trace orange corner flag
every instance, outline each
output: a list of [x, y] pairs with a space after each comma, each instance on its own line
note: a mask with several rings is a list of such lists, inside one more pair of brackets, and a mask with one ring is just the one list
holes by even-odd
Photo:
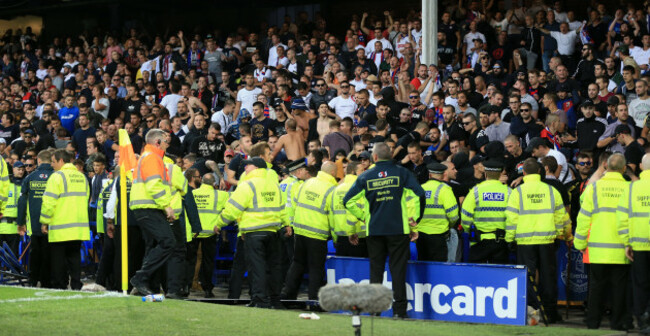
[[119, 133], [119, 160], [118, 164], [121, 166], [124, 166], [125, 170], [128, 171], [136, 168], [137, 162], [131, 142], [127, 132], [125, 129], [120, 129], [118, 135]]

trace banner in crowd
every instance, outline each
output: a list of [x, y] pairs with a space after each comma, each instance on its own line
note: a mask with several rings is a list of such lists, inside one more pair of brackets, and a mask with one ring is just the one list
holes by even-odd
[[[460, 264], [409, 261], [406, 278], [407, 284], [408, 313], [410, 318], [459, 322], [526, 325], [526, 270], [525, 266], [508, 265]], [[329, 257], [326, 264], [328, 284], [369, 283], [369, 260], [360, 258]], [[386, 264], [383, 280], [384, 285], [391, 288], [391, 278]], [[382, 316], [392, 316], [392, 311], [383, 312]]]
[[[559, 244], [557, 252], [558, 280], [558, 301], [566, 302], [568, 293], [570, 303], [571, 302], [579, 302], [587, 300], [588, 290], [588, 276], [584, 266], [582, 253], [573, 247], [570, 250], [570, 254], [568, 253], [566, 244]], [[567, 269], [568, 258], [570, 255], [570, 268]], [[568, 290], [567, 289], [567, 275], [570, 280]]]

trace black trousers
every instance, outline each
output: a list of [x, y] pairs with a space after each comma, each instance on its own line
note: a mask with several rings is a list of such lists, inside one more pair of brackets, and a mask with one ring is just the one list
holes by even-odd
[[[137, 270], [141, 269], [145, 251], [145, 245], [140, 228], [134, 223], [127, 224], [127, 230], [128, 240], [127, 244], [128, 272], [127, 279], [129, 279], [135, 275]], [[113, 266], [113, 272], [115, 280], [116, 289], [121, 289], [122, 269], [122, 239], [121, 226], [115, 226], [114, 236], [113, 241], [115, 250], [115, 254]], [[132, 290], [132, 285], [127, 281], [128, 290]]]
[[448, 250], [447, 239], [449, 235], [449, 231], [441, 234], [431, 234], [419, 233], [419, 237], [416, 241], [416, 246], [418, 254], [418, 261], [427, 261], [446, 262], [448, 259]]
[[281, 282], [284, 283], [293, 259], [295, 239], [295, 234], [288, 237], [285, 236], [286, 228], [282, 228], [278, 233], [280, 239], [281, 247], [280, 251], [281, 265]]
[[[557, 265], [556, 252], [554, 244], [539, 244], [537, 245], [517, 245], [517, 259], [519, 264], [527, 266], [529, 278], [535, 279], [536, 272], [539, 271], [539, 280], [538, 291], [547, 316], [557, 316], [557, 297], [558, 293], [557, 284]], [[537, 302], [532, 285], [529, 280], [527, 292], [528, 302], [532, 303]], [[537, 309], [536, 305], [530, 304]]]
[[507, 244], [503, 239], [498, 242], [494, 239], [487, 239], [481, 241], [470, 247], [469, 259], [467, 260], [471, 263], [480, 263], [503, 264], [507, 264], [509, 261], [508, 249]]
[[245, 241], [240, 235], [238, 238], [232, 266], [229, 284], [229, 290], [228, 299], [239, 299], [241, 295], [244, 277], [247, 269]]
[[175, 242], [170, 256], [167, 262], [167, 293], [180, 293], [185, 284], [186, 260], [186, 240], [185, 229], [177, 219], [171, 225], [171, 230], [173, 234]]
[[48, 240], [48, 236], [40, 235], [32, 235], [31, 237], [29, 263], [29, 282], [31, 287], [36, 287], [40, 281], [41, 287], [51, 287], [50, 260], [50, 244]]
[[103, 246], [102, 255], [98, 267], [96, 275], [96, 283], [101, 285], [105, 287], [110, 290], [118, 288], [116, 286], [119, 280], [115, 276], [114, 272], [115, 254], [115, 248], [114, 239], [109, 237], [107, 234], [102, 234], [103, 242]]
[[318, 291], [323, 286], [325, 274], [325, 263], [327, 256], [327, 240], [321, 240], [300, 235], [295, 235], [295, 243], [294, 256], [286, 278], [285, 286], [282, 291], [288, 299], [296, 299], [305, 270], [307, 270], [309, 275], [308, 288], [308, 300], [318, 300]]
[[646, 312], [650, 312], [650, 251], [634, 251], [634, 261], [631, 267], [631, 275], [632, 283], [633, 301], [634, 315], [638, 318]]
[[605, 305], [609, 301], [611, 305], [610, 328], [616, 330], [625, 330], [625, 326], [628, 321], [626, 293], [630, 268], [629, 265], [619, 264], [595, 264], [590, 264], [589, 279], [588, 308], [586, 319], [587, 327], [591, 329], [599, 328]]
[[[142, 231], [143, 238], [147, 243], [148, 247], [151, 246], [145, 253], [141, 269], [137, 271], [133, 281], [140, 283], [147, 284], [155, 271], [163, 267], [174, 252], [176, 241], [170, 225], [163, 211], [151, 209], [137, 209], [133, 212]], [[151, 289], [157, 291], [156, 287]]]
[[62, 289], [68, 289], [68, 283], [70, 283], [70, 288], [74, 290], [79, 290], [82, 288], [81, 277], [81, 242], [77, 240], [72, 241], [58, 242], [50, 243], [51, 283], [53, 288]]
[[280, 250], [280, 245], [279, 238], [276, 232], [263, 231], [251, 232], [244, 235], [246, 254], [246, 263], [248, 267], [251, 290], [251, 303], [260, 307], [270, 307], [268, 306], [279, 304], [281, 287], [280, 277], [281, 267], [279, 258]]
[[406, 272], [407, 264], [410, 254], [410, 249], [409, 247], [410, 239], [408, 235], [391, 235], [389, 236], [370, 236], [366, 238], [370, 264], [370, 283], [382, 283], [386, 260], [387, 256], [389, 259], [389, 267], [392, 278], [392, 287], [394, 295], [393, 311], [393, 315], [406, 316], [407, 307], [406, 286]]
[[2, 246], [5, 241], [15, 256], [18, 258], [20, 257], [19, 252], [18, 254], [20, 239], [20, 235], [18, 234], [0, 234], [0, 246], [1, 244]]
[[200, 247], [202, 254], [202, 259], [199, 272], [199, 280], [204, 291], [212, 291], [214, 285], [212, 281], [215, 265], [214, 260], [216, 253], [216, 249], [217, 235], [203, 238], [194, 238], [188, 245], [188, 256], [187, 275], [186, 279], [189, 279], [189, 284], [191, 287], [191, 281], [193, 280], [198, 250]]
[[368, 257], [367, 243], [365, 238], [359, 238], [359, 242], [357, 246], [350, 244], [348, 236], [339, 236], [336, 245], [336, 255], [339, 256], [366, 258]]

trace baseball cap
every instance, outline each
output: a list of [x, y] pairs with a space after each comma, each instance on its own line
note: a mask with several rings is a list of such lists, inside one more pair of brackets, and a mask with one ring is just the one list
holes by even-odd
[[6, 140], [4, 138], [0, 138], [0, 144], [6, 144]]
[[620, 101], [618, 97], [614, 96], [610, 96], [607, 101], [607, 105], [618, 105]]
[[301, 98], [295, 98], [292, 103], [291, 105], [291, 109], [303, 110], [306, 111], [307, 109], [306, 105], [303, 99]]
[[365, 159], [370, 160], [371, 158], [371, 156], [369, 152], [368, 151], [364, 151], [360, 154], [359, 155], [359, 159]]
[[615, 127], [615, 135], [624, 134], [631, 134], [631, 132], [630, 128], [626, 125], [621, 124]]
[[594, 107], [594, 105], [593, 101], [589, 100], [584, 101], [581, 105], [581, 108], [589, 108]]
[[234, 157], [235, 154], [233, 150], [231, 149], [229, 149], [225, 151], [224, 156], [229, 156]]
[[20, 168], [25, 166], [23, 162], [19, 161], [15, 161], [13, 165], [14, 168]]
[[29, 135], [33, 136], [34, 135], [34, 131], [30, 129], [28, 129], [24, 131], [25, 135]]
[[366, 81], [370, 81], [373, 82], [379, 81], [376, 75], [370, 75], [366, 77]]
[[470, 161], [470, 165], [473, 166], [486, 160], [482, 155], [475, 155]]
[[360, 128], [365, 127], [369, 127], [369, 125], [367, 121], [366, 120], [362, 120], [358, 122], [357, 127]]
[[531, 139], [528, 144], [525, 150], [526, 152], [531, 153], [533, 150], [535, 148], [542, 145], [548, 146], [545, 140], [540, 137], [536, 137], [532, 139]]

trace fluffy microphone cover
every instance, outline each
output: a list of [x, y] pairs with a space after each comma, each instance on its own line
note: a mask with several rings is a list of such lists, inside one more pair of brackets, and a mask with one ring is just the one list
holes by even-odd
[[393, 296], [392, 290], [380, 284], [348, 284], [344, 285], [338, 284], [336, 285], [327, 285], [321, 288], [319, 292], [319, 302], [322, 308], [328, 311], [335, 311], [339, 310], [350, 311], [359, 311], [369, 313], [380, 313], [387, 310], [392, 306]]

